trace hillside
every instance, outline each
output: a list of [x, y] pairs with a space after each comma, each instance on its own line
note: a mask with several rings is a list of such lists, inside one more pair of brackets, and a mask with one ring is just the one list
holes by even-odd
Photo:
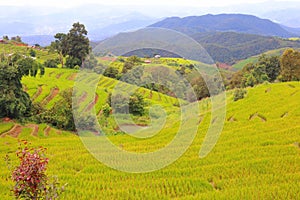
[[[300, 194], [298, 183], [300, 179], [299, 171], [300, 153], [300, 128], [299, 124], [300, 116], [299, 100], [300, 96], [300, 82], [264, 84], [248, 89], [245, 98], [238, 101], [233, 101], [233, 91], [227, 91], [226, 96], [226, 117], [221, 135], [214, 149], [205, 158], [199, 158], [199, 151], [203, 144], [207, 130], [218, 119], [211, 116], [211, 100], [207, 98], [193, 104], [199, 107], [186, 113], [185, 106], [179, 104], [182, 100], [102, 76], [97, 79], [89, 74], [78, 75], [78, 70], [56, 68], [54, 69], [47, 68], [44, 76], [30, 77], [23, 77], [22, 81], [23, 87], [34, 103], [39, 102], [43, 108], [50, 109], [62, 98], [60, 94], [66, 89], [73, 87], [75, 82], [84, 86], [82, 91], [77, 89], [80, 102], [79, 110], [83, 113], [90, 112], [95, 114], [103, 132], [111, 142], [119, 149], [136, 153], [142, 153], [155, 152], [168, 145], [183, 126], [187, 131], [182, 134], [180, 139], [186, 140], [186, 136], [191, 134], [191, 128], [196, 127], [197, 134], [187, 150], [181, 157], [172, 164], [155, 172], [143, 173], [127, 173], [112, 169], [95, 159], [98, 154], [91, 154], [91, 149], [87, 149], [86, 140], [99, 141], [105, 138], [96, 132], [75, 133], [59, 130], [46, 124], [36, 124], [28, 121], [23, 123], [6, 119], [0, 119], [0, 155], [2, 159], [8, 153], [14, 165], [17, 161], [14, 153], [18, 148], [18, 140], [27, 139], [34, 147], [43, 146], [47, 148], [46, 156], [50, 159], [47, 174], [58, 176], [60, 183], [68, 185], [61, 198], [66, 199], [206, 199], [275, 199], [297, 199]], [[123, 132], [124, 128], [132, 129], [132, 121], [125, 117], [121, 116], [121, 121], [116, 121], [115, 116], [105, 117], [101, 110], [106, 102], [109, 94], [117, 86], [126, 92], [133, 88], [141, 94], [147, 102], [147, 109], [151, 110], [152, 117], [149, 121], [149, 115], [131, 119], [138, 125], [143, 125], [143, 129], [136, 134], [152, 134], [148, 137], [137, 138]], [[4, 160], [0, 159], [0, 199], [11, 199], [10, 187], [12, 183], [8, 177], [10, 173]], [[176, 58], [161, 58], [157, 60], [152, 57], [151, 61], [172, 69], [187, 65], [192, 61]], [[30, 48], [6, 44], [2, 48], [6, 54], [17, 51], [27, 55]], [[151, 119], [165, 115], [165, 120], [155, 136], [151, 130]], [[49, 58], [53, 58], [57, 55], [37, 49], [37, 60], [41, 62]], [[112, 65], [120, 70], [126, 57], [118, 57]], [[107, 63], [115, 58], [98, 57], [97, 60]], [[102, 146], [96, 143], [101, 149], [101, 154], [110, 157], [115, 156], [110, 152], [102, 151]], [[126, 165], [136, 165], [136, 161], [126, 160]], [[277, 54], [281, 51], [270, 51], [270, 55]], [[153, 63], [142, 63], [146, 67]], [[189, 118], [182, 118], [183, 113]], [[174, 149], [183, 148], [178, 145]]]
[[201, 32], [213, 32], [217, 31], [222, 32], [226, 32], [230, 31], [235, 32], [252, 34], [268, 36], [275, 36], [282, 37], [286, 38], [295, 35], [289, 32], [283, 28], [278, 24], [266, 19], [262, 19], [255, 16], [250, 15], [236, 14], [223, 14], [215, 15], [207, 14], [209, 15], [197, 16], [191, 16], [182, 18], [176, 17], [166, 18], [166, 19], [149, 26], [151, 27], [155, 27], [172, 29], [190, 35]]
[[[248, 89], [248, 93], [246, 98], [236, 102], [232, 102], [232, 91], [227, 92], [227, 115], [224, 129], [216, 146], [207, 157], [199, 159], [199, 151], [210, 122], [208, 100], [200, 101], [201, 115], [199, 119], [200, 127], [193, 143], [185, 154], [173, 164], [159, 171], [141, 174], [128, 174], [111, 169], [97, 161], [84, 147], [79, 137], [67, 132], [62, 132], [44, 125], [20, 125], [18, 139], [28, 139], [34, 146], [44, 146], [48, 149], [47, 154], [50, 158], [49, 175], [57, 175], [62, 183], [68, 183], [67, 189], [61, 198], [66, 199], [133, 199], [146, 198], [165, 199], [176, 198], [199, 199], [252, 199], [271, 199], [275, 197], [279, 199], [297, 199], [300, 194], [298, 183], [300, 179], [299, 173], [300, 151], [300, 128], [298, 123], [300, 114], [300, 110], [298, 101], [300, 85], [297, 81], [288, 83], [268, 84]], [[140, 152], [155, 151], [169, 142], [177, 131], [178, 125], [173, 116], [167, 123], [161, 133], [151, 138], [145, 139], [133, 139], [124, 135], [110, 136], [109, 139], [115, 144], [129, 151]], [[13, 153], [17, 148], [17, 138], [7, 133], [17, 122], [0, 122], [0, 156], [4, 157], [7, 152], [13, 157]], [[50, 78], [60, 86], [73, 71], [48, 70], [44, 78], [36, 79], [36, 85], [49, 84]], [[6, 180], [9, 172], [2, 158], [0, 164], [0, 199], [10, 199], [9, 192], [10, 182]], [[103, 87], [110, 88], [115, 80], [103, 79]], [[27, 79], [23, 81], [26, 85], [34, 80]], [[47, 96], [47, 92], [43, 90], [41, 96]]]
[[190, 36], [202, 45], [216, 62], [222, 62], [226, 63], [231, 64], [244, 59], [266, 52], [266, 51], [289, 47], [294, 48], [300, 48], [300, 41], [294, 41], [272, 37], [263, 36], [250, 34], [237, 33], [233, 32], [211, 32], [209, 33], [197, 33]]

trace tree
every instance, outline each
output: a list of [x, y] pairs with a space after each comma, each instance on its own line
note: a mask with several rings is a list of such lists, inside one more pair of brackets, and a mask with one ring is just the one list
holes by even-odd
[[140, 58], [136, 56], [131, 56], [127, 58], [123, 65], [122, 73], [124, 74], [131, 70], [132, 68], [142, 62]]
[[59, 59], [49, 59], [44, 62], [44, 66], [50, 68], [57, 68], [59, 63], [60, 63]]
[[106, 69], [105, 70], [103, 74], [105, 76], [112, 78], [117, 78], [119, 73], [118, 69], [114, 67], [110, 66]]
[[233, 100], [236, 101], [237, 101], [244, 98], [247, 92], [245, 89], [244, 89], [239, 88], [235, 90], [233, 96]]
[[263, 65], [265, 69], [266, 75], [267, 75], [270, 82], [271, 82], [275, 81], [280, 73], [280, 60], [279, 56], [273, 56], [267, 57], [264, 53], [263, 55], [259, 57], [258, 65]]
[[59, 55], [60, 62], [63, 68], [64, 66], [64, 56], [68, 55], [67, 54], [67, 45], [66, 34], [62, 33], [58, 33], [53, 37], [56, 39], [55, 41], [51, 43], [51, 48], [55, 50], [56, 50]]
[[3, 40], [9, 41], [9, 38], [6, 34], [4, 37], [3, 35]]
[[94, 54], [92, 53], [90, 53], [86, 58], [83, 64], [85, 68], [90, 69], [95, 69], [95, 67], [97, 67], [98, 62]]
[[65, 56], [69, 56], [67, 58], [66, 66], [69, 68], [74, 68], [76, 65], [85, 67], [84, 66], [84, 62], [90, 51], [89, 39], [87, 37], [87, 30], [86, 30], [84, 25], [77, 22], [78, 23], [74, 23], [72, 28], [71, 28], [67, 34], [62, 33], [58, 33], [54, 36], [56, 39], [55, 41], [51, 43], [51, 48], [57, 51], [60, 57], [60, 60], [63, 68], [64, 65], [63, 60]]
[[[84, 62], [85, 59], [89, 53], [90, 49], [89, 40], [87, 37], [87, 30], [86, 30], [84, 25], [78, 22], [73, 24], [73, 26], [70, 30], [66, 37], [67, 47], [67, 52], [65, 52], [69, 55], [69, 59], [75, 60], [79, 63], [76, 64], [80, 66], [85, 63]], [[68, 66], [69, 68], [73, 68], [75, 63], [76, 62], [71, 62], [69, 63], [73, 65]]]
[[200, 100], [202, 99], [210, 96], [210, 94], [205, 81], [202, 76], [201, 76], [194, 78], [191, 83], [197, 99]]
[[126, 61], [123, 65], [122, 73], [125, 74], [126, 73], [134, 67], [134, 63], [128, 62]]
[[107, 104], [114, 109], [114, 113], [127, 114], [139, 115], [142, 116], [143, 114], [144, 116], [146, 103], [143, 96], [139, 93], [135, 93], [129, 97], [129, 95], [125, 93], [121, 92], [119, 92], [112, 95], [111, 93], [110, 93], [107, 100]]
[[22, 88], [21, 80], [23, 76], [29, 75], [34, 77], [38, 74], [38, 70], [42, 76], [44, 73], [44, 68], [37, 62], [30, 58], [25, 58], [21, 59], [16, 55], [0, 63], [0, 94], [1, 92], [0, 101], [0, 117], [4, 117], [17, 118], [25, 117], [30, 115], [31, 101], [29, 96]]
[[130, 96], [129, 103], [129, 112], [134, 115], [140, 115], [140, 116], [144, 115], [145, 111], [146, 102], [145, 102], [144, 98], [141, 94], [136, 92], [135, 94], [134, 92], [134, 94]]
[[280, 62], [281, 68], [280, 79], [283, 81], [299, 81], [300, 79], [300, 52], [296, 51], [293, 49], [287, 49], [283, 54], [281, 57]]
[[12, 37], [11, 40], [14, 41], [21, 43], [22, 41], [21, 37], [19, 36], [14, 36], [16, 37]]
[[42, 121], [46, 123], [49, 123], [56, 127], [61, 129], [74, 131], [75, 129], [75, 125], [73, 116], [72, 105], [72, 96], [73, 90], [71, 89], [67, 89], [60, 94], [61, 98], [58, 102], [56, 102], [52, 109], [45, 112], [41, 114], [41, 118], [43, 118], [39, 121]]
[[102, 108], [103, 115], [107, 118], [109, 117], [111, 110], [111, 108], [107, 102]]
[[36, 57], [36, 52], [32, 49], [30, 49], [29, 55], [32, 57]]
[[73, 69], [77, 67], [75, 66], [79, 66], [81, 65], [81, 61], [80, 59], [75, 57], [69, 56], [68, 58], [67, 56], [66, 65], [67, 67], [71, 69]]

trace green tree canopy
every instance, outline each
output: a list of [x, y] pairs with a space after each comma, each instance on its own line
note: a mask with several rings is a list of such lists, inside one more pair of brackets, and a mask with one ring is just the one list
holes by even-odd
[[[78, 23], [74, 23], [72, 28], [71, 28], [67, 34], [63, 33], [58, 33], [54, 36], [55, 40], [55, 41], [51, 43], [51, 48], [55, 50], [56, 50], [60, 57], [60, 61], [63, 68], [64, 66], [64, 57], [68, 55], [66, 65], [69, 68], [74, 68], [76, 65], [84, 67], [85, 63], [84, 62], [90, 51], [90, 47], [89, 40], [87, 36], [87, 30], [86, 30], [84, 25], [77, 22]], [[89, 68], [92, 65], [88, 65]]]
[[29, 116], [31, 107], [31, 101], [29, 96], [24, 90], [23, 92], [21, 81], [23, 76], [29, 75], [32, 76], [36, 76], [39, 70], [41, 75], [45, 74], [43, 66], [38, 63], [30, 58], [23, 58], [18, 56], [14, 56], [14, 57], [0, 63], [0, 94], [1, 92], [0, 101], [0, 117], [20, 118], [25, 116]]
[[66, 37], [67, 45], [67, 54], [69, 55], [69, 59], [77, 59], [77, 63], [71, 62], [73, 63], [71, 64], [75, 66], [70, 66], [67, 67], [72, 68], [77, 65], [81, 66], [89, 53], [90, 49], [89, 43], [89, 39], [87, 37], [87, 30], [86, 30], [84, 25], [78, 22], [73, 24], [73, 26], [70, 30]]
[[281, 70], [280, 77], [282, 81], [299, 81], [300, 79], [300, 52], [293, 49], [287, 49], [283, 54], [280, 60], [281, 66]]
[[60, 62], [63, 68], [64, 66], [64, 56], [68, 55], [67, 54], [67, 45], [66, 34], [62, 33], [58, 33], [54, 36], [55, 40], [55, 41], [51, 43], [51, 48], [55, 50], [56, 50], [59, 55]]

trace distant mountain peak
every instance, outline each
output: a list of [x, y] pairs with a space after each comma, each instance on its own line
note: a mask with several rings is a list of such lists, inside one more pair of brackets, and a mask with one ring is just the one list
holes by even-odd
[[154, 27], [167, 28], [182, 32], [186, 34], [191, 35], [201, 32], [212, 32], [216, 31], [225, 32], [231, 31], [232, 32], [244, 33], [261, 35], [268, 36], [276, 36], [285, 38], [295, 36], [295, 34], [290, 32], [285, 29], [280, 25], [268, 19], [262, 19], [253, 15], [241, 14], [220, 14], [216, 15], [210, 14], [199, 16], [190, 16], [181, 18], [175, 17], [167, 18], [161, 21], [154, 24], [150, 25], [150, 27]]

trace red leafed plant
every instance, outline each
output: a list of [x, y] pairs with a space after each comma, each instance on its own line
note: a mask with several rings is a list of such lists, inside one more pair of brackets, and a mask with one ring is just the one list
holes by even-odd
[[60, 193], [63, 192], [63, 188], [58, 188], [58, 183], [56, 178], [54, 182], [49, 184], [49, 180], [46, 174], [47, 165], [49, 160], [44, 155], [46, 148], [41, 147], [37, 148], [28, 148], [28, 141], [22, 141], [24, 145], [23, 148], [21, 144], [20, 147], [16, 154], [19, 159], [20, 163], [12, 172], [12, 179], [15, 184], [12, 190], [14, 195], [18, 199], [30, 199], [34, 200], [43, 199], [57, 199]]

